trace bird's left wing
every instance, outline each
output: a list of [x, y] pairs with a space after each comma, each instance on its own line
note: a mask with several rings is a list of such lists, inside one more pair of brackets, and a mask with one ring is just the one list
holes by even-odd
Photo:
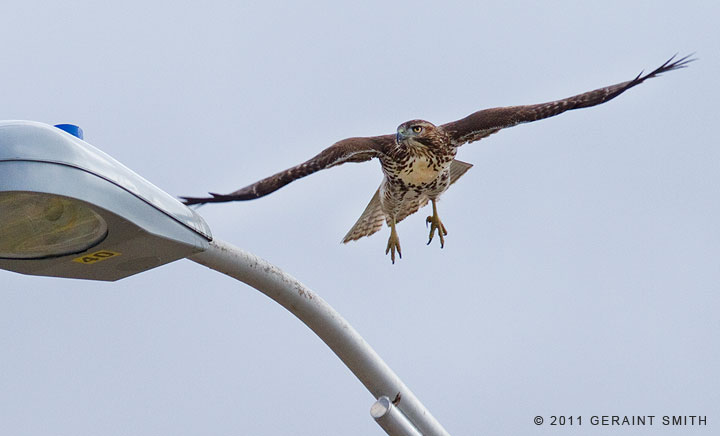
[[569, 110], [594, 106], [611, 100], [630, 88], [635, 86], [650, 78], [656, 77], [662, 73], [685, 67], [693, 60], [689, 55], [676, 60], [674, 56], [652, 72], [645, 75], [641, 73], [632, 80], [594, 90], [560, 100], [540, 104], [494, 108], [478, 111], [462, 119], [442, 125], [443, 129], [451, 135], [451, 142], [454, 146], [458, 146], [481, 139], [505, 128], [554, 116]]
[[318, 171], [336, 166], [348, 162], [363, 162], [386, 153], [395, 141], [395, 135], [383, 135], [385, 136], [349, 138], [339, 141], [307, 161], [283, 171], [277, 173], [229, 194], [222, 194], [210, 193], [211, 197], [180, 197], [186, 205], [199, 204], [214, 202], [223, 202], [249, 200], [261, 197], [273, 192], [293, 181]]

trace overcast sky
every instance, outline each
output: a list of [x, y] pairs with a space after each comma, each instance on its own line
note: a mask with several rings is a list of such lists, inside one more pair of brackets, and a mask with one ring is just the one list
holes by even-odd
[[[347, 245], [338, 243], [366, 206], [382, 178], [379, 163], [347, 164], [296, 182], [267, 197], [251, 202], [204, 206], [199, 210], [217, 237], [263, 257], [304, 282], [345, 316], [453, 435], [500, 434], [636, 434], [638, 428], [561, 428], [548, 426], [550, 415], [706, 415], [708, 424], [696, 434], [717, 434], [720, 426], [720, 146], [718, 123], [720, 52], [716, 1], [386, 2], [202, 2], [196, 3], [122, 1], [11, 2], [1, 13], [0, 118], [79, 124], [90, 142], [174, 196], [228, 192], [305, 160], [341, 138], [392, 133], [400, 123], [416, 117], [443, 124], [482, 108], [549, 101], [629, 79], [658, 66], [675, 53], [697, 52], [698, 62], [645, 83], [607, 104], [510, 129], [461, 148], [457, 158], [476, 165], [442, 197], [438, 212], [449, 231], [444, 249], [427, 243], [426, 208], [397, 226], [404, 257], [393, 266], [384, 252], [389, 230]], [[255, 290], [185, 259], [114, 283], [31, 277], [0, 270], [0, 427], [6, 435], [381, 435], [368, 412], [374, 399], [320, 340], [292, 315]], [[655, 423], [653, 434], [690, 433]], [[541, 427], [532, 423], [536, 414], [547, 418]]]

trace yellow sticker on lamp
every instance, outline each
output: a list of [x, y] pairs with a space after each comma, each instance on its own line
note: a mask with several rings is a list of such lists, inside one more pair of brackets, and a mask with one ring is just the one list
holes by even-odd
[[73, 261], [83, 264], [92, 264], [120, 255], [121, 253], [109, 251], [110, 250], [102, 250], [73, 259]]

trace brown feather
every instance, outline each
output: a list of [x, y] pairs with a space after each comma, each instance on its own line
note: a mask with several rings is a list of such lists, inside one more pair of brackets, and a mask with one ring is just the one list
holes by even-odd
[[263, 179], [229, 194], [222, 194], [210, 193], [211, 197], [180, 197], [186, 205], [254, 199], [267, 195], [296, 180], [318, 171], [340, 165], [347, 162], [363, 162], [387, 153], [388, 148], [394, 143], [395, 135], [383, 135], [385, 136], [349, 138], [339, 141], [307, 161]]
[[385, 217], [379, 197], [379, 188], [375, 193], [363, 212], [357, 221], [344, 237], [342, 241], [344, 243], [366, 236], [370, 236], [380, 230], [385, 219]]
[[445, 124], [441, 126], [451, 137], [451, 143], [455, 146], [460, 146], [465, 143], [474, 142], [500, 130], [501, 129], [554, 116], [569, 110], [589, 107], [604, 103], [616, 97], [625, 91], [647, 80], [666, 72], [685, 67], [694, 60], [689, 55], [673, 61], [676, 56], [672, 57], [662, 65], [646, 75], [640, 74], [632, 80], [594, 90], [556, 101], [531, 105], [504, 107], [481, 110], [459, 120]]

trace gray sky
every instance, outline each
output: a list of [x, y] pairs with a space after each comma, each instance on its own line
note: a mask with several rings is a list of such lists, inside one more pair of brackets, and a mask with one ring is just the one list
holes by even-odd
[[[720, 417], [720, 197], [717, 72], [720, 68], [716, 2], [626, 1], [319, 3], [205, 1], [189, 7], [176, 2], [12, 2], [0, 14], [2, 119], [27, 119], [51, 123], [72, 122], [84, 127], [87, 140], [173, 195], [200, 195], [207, 191], [228, 192], [304, 160], [341, 138], [392, 133], [401, 122], [418, 117], [442, 124], [482, 108], [548, 101], [629, 79], [664, 62], [671, 54], [697, 52], [698, 63], [641, 85], [608, 104], [509, 129], [461, 149], [458, 158], [476, 165], [439, 202], [439, 213], [449, 231], [444, 249], [427, 245], [426, 208], [398, 225], [404, 257], [393, 266], [384, 252], [389, 230], [347, 245], [338, 243], [360, 214], [382, 178], [378, 163], [348, 164], [301, 180], [261, 200], [200, 208], [216, 236], [271, 261], [313, 288], [348, 319], [452, 434], [568, 434], [577, 430], [532, 424], [535, 415], [708, 415], [700, 434], [717, 434]], [[289, 313], [249, 287], [185, 260], [114, 283], [30, 277], [0, 270], [0, 426], [7, 435], [383, 435], [368, 413], [374, 399], [322, 342]], [[582, 433], [634, 434], [638, 428], [591, 427], [584, 422]], [[653, 434], [679, 434], [689, 431], [655, 424]]]

